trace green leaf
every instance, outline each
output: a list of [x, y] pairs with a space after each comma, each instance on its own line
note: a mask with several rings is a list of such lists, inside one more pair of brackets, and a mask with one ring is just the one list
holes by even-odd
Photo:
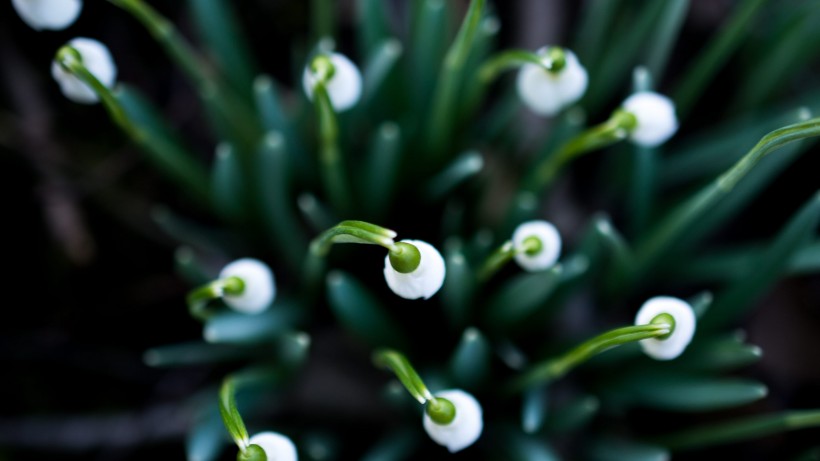
[[368, 108], [378, 100], [377, 98], [384, 84], [391, 72], [396, 66], [402, 56], [403, 50], [401, 43], [398, 39], [392, 38], [383, 41], [369, 58], [364, 68], [363, 83], [363, 91], [362, 100], [358, 106], [362, 108]]
[[190, 0], [189, 4], [200, 35], [204, 42], [210, 55], [214, 58], [220, 70], [221, 75], [231, 84], [235, 93], [243, 95], [249, 101], [254, 72], [251, 55], [240, 25], [237, 20], [232, 2], [224, 0]]
[[445, 243], [445, 262], [447, 273], [441, 292], [441, 297], [444, 308], [452, 326], [459, 329], [465, 326], [471, 314], [476, 286], [475, 275], [464, 253], [461, 241], [456, 238], [452, 238]]
[[434, 200], [438, 200], [443, 198], [449, 194], [460, 185], [481, 172], [484, 165], [484, 160], [480, 153], [476, 151], [469, 151], [462, 154], [453, 161], [450, 165], [446, 167], [429, 180], [425, 187], [425, 195]]
[[210, 203], [209, 179], [207, 171], [201, 162], [195, 158], [161, 114], [140, 92], [126, 84], [118, 84], [113, 94], [125, 112], [128, 118], [137, 128], [141, 134], [141, 138], [137, 142], [147, 155], [151, 164], [173, 181], [179, 185], [184, 192], [204, 205]]
[[759, 9], [767, 0], [744, 0], [736, 6], [732, 15], [701, 52], [693, 64], [688, 65], [687, 70], [680, 79], [672, 98], [676, 104], [676, 110], [680, 120], [685, 120], [696, 102], [700, 100], [703, 92], [714, 76], [718, 73], [735, 50], [746, 37], [746, 33], [754, 29], [751, 25]]
[[340, 324], [349, 332], [374, 347], [392, 346], [402, 348], [408, 344], [407, 338], [399, 325], [388, 315], [387, 310], [366, 287], [350, 275], [341, 271], [332, 271], [327, 278], [327, 294], [330, 307]]
[[720, 337], [694, 341], [680, 357], [672, 363], [668, 364], [670, 368], [676, 368], [701, 371], [725, 371], [749, 365], [758, 362], [762, 356], [762, 350], [757, 346], [744, 343], [745, 335], [736, 333], [726, 337]]
[[501, 434], [500, 444], [503, 456], [493, 459], [503, 459], [509, 461], [558, 461], [560, 459], [550, 446], [540, 437], [525, 434], [510, 428], [506, 428]]
[[[623, 2], [619, 0], [585, 0], [583, 3], [581, 20], [574, 38], [574, 47], [580, 61], [591, 71], [596, 70], [600, 55], [607, 45], [607, 37], [611, 36], [610, 30]], [[596, 71], [593, 75], [597, 75]]]
[[211, 344], [203, 342], [188, 342], [152, 348], [144, 353], [143, 360], [146, 364], [152, 367], [171, 367], [221, 363], [242, 360], [255, 357], [263, 357], [263, 351], [240, 346], [220, 344]]
[[333, 38], [335, 30], [335, 18], [337, 17], [336, 2], [332, 0], [310, 0], [311, 24], [311, 31], [314, 42], [326, 38]]
[[814, 235], [820, 218], [820, 193], [816, 193], [795, 215], [774, 240], [769, 248], [754, 262], [752, 270], [742, 279], [736, 281], [717, 296], [714, 304], [699, 325], [704, 328], [712, 328], [723, 325], [741, 315], [745, 309], [751, 307], [756, 299], [776, 282], [798, 250], [807, 244]]
[[272, 306], [265, 312], [255, 315], [249, 315], [228, 310], [221, 311], [209, 318], [205, 324], [203, 334], [205, 340], [212, 343], [249, 344], [265, 343], [274, 340], [280, 335], [293, 329], [303, 318], [305, 313], [303, 308], [295, 302], [278, 297]]
[[389, 26], [389, 19], [385, 8], [386, 4], [381, 0], [356, 0], [356, 12], [358, 20], [356, 39], [358, 39], [359, 56], [370, 57], [377, 53], [377, 49], [390, 35]]
[[399, 461], [411, 459], [415, 451], [419, 447], [420, 443], [417, 430], [412, 429], [399, 429], [389, 434], [370, 449], [366, 453], [361, 459], [361, 461]]
[[189, 284], [195, 286], [203, 285], [215, 278], [215, 274], [211, 274], [197, 257], [193, 249], [187, 246], [181, 246], [174, 252], [175, 272], [179, 275]]
[[186, 456], [188, 461], [216, 461], [225, 447], [225, 441], [224, 434], [225, 429], [214, 408], [214, 411], [198, 417], [189, 430], [186, 437], [185, 446]]
[[226, 144], [221, 144], [217, 146], [212, 173], [212, 190], [214, 206], [218, 214], [228, 221], [239, 222], [246, 216], [245, 196], [245, 182], [243, 178], [241, 162], [233, 146]]
[[597, 461], [667, 461], [671, 458], [669, 452], [663, 447], [624, 439], [607, 438], [594, 440], [588, 447], [588, 457]]
[[296, 129], [294, 119], [287, 111], [277, 89], [277, 82], [268, 75], [261, 75], [255, 79], [253, 86], [255, 103], [261, 126], [265, 133], [279, 132], [284, 138], [284, 143], [289, 154], [288, 163], [291, 169], [299, 172], [302, 176], [306, 176], [315, 169], [310, 155], [307, 154], [300, 137], [296, 135]]
[[645, 61], [649, 72], [657, 82], [662, 80], [665, 68], [678, 37], [688, 11], [690, 2], [689, 0], [669, 0], [665, 2], [665, 7], [655, 25], [656, 29], [652, 32], [652, 36], [648, 42], [649, 45], [645, 55]]
[[667, 371], [665, 373], [645, 374], [621, 378], [609, 383], [604, 391], [606, 396], [628, 404], [680, 412], [693, 412], [710, 411], [741, 406], [764, 398], [768, 392], [766, 387], [757, 381], [738, 379], [705, 378]]
[[413, 108], [413, 113], [420, 114], [427, 113], [435, 83], [436, 71], [440, 66], [445, 50], [444, 44], [447, 40], [448, 24], [447, 3], [443, 0], [421, 0], [414, 3], [419, 9], [412, 27], [411, 43], [408, 49], [408, 70], [410, 78], [408, 83], [412, 96], [409, 101]]
[[596, 397], [591, 395], [584, 395], [571, 400], [555, 410], [547, 422], [547, 427], [551, 433], [557, 433], [561, 434], [578, 430], [590, 423], [597, 414], [601, 406], [600, 400]]
[[535, 385], [524, 392], [522, 398], [521, 425], [523, 432], [529, 434], [533, 434], [537, 432], [542, 428], [547, 417], [548, 409], [548, 399], [549, 387], [546, 385]]
[[489, 377], [492, 355], [490, 343], [480, 331], [473, 327], [469, 327], [463, 333], [450, 361], [450, 373], [454, 382], [459, 388], [474, 389], [481, 386]]
[[383, 122], [376, 131], [371, 142], [366, 165], [366, 178], [361, 185], [362, 189], [363, 204], [373, 216], [380, 217], [385, 213], [395, 191], [395, 184], [401, 163], [401, 133], [399, 125], [391, 122]]
[[[227, 249], [242, 249], [234, 247], [230, 234], [223, 231], [202, 227], [201, 224], [181, 217], [165, 206], [156, 206], [151, 211], [151, 217], [155, 224], [167, 235], [175, 240], [188, 246], [226, 259], [228, 253]], [[205, 281], [211, 281], [211, 277]]]

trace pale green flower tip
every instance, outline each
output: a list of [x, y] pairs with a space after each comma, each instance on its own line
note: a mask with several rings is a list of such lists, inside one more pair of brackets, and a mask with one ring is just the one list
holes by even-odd
[[425, 430], [433, 441], [440, 445], [444, 446], [452, 453], [460, 451], [470, 446], [478, 440], [483, 430], [483, 413], [481, 405], [471, 394], [458, 389], [436, 392], [435, 397], [445, 399], [452, 403], [455, 408], [455, 417], [449, 424], [443, 425], [438, 424], [424, 411], [423, 424]]
[[[337, 53], [327, 53], [327, 57], [332, 65], [333, 73], [326, 83], [327, 92], [334, 109], [338, 112], [342, 112], [354, 107], [361, 97], [362, 91], [362, 76], [357, 66], [344, 55]], [[308, 64], [303, 73], [303, 87], [308, 98], [312, 100], [314, 88], [319, 80]]]
[[[99, 41], [88, 38], [79, 37], [71, 40], [65, 46], [71, 47], [80, 54], [82, 65], [104, 86], [110, 88], [115, 85], [117, 73], [117, 68], [107, 47]], [[75, 102], [85, 104], [93, 104], [99, 101], [99, 97], [96, 92], [79, 78], [62, 67], [55, 59], [51, 67], [52, 76], [59, 85], [62, 92], [67, 98]]]
[[[549, 72], [537, 65], [529, 63], [522, 66], [518, 74], [516, 83], [517, 91], [522, 102], [538, 115], [547, 116], [552, 116], [578, 101], [585, 94], [588, 84], [588, 74], [572, 51], [565, 49], [563, 50], [565, 61], [563, 68], [555, 72]], [[545, 59], [549, 59], [549, 47], [543, 47], [536, 52]]]
[[408, 273], [399, 272], [392, 266], [389, 253], [385, 258], [384, 276], [389, 288], [400, 297], [407, 299], [428, 299], [438, 292], [442, 286], [446, 275], [446, 266], [443, 258], [436, 248], [426, 242], [418, 240], [402, 240], [402, 242], [410, 244], [416, 247], [420, 254], [420, 261], [416, 269]]
[[635, 319], [635, 325], [648, 325], [659, 315], [666, 314], [674, 318], [674, 327], [668, 337], [664, 339], [656, 338], [645, 339], [640, 341], [643, 351], [649, 356], [657, 360], [673, 360], [682, 354], [693, 338], [696, 327], [696, 318], [692, 307], [683, 300], [672, 297], [661, 296], [652, 298], [646, 301], [639, 310]]
[[296, 448], [291, 439], [277, 432], [263, 432], [253, 435], [249, 440], [249, 445], [256, 445], [263, 449], [268, 461], [298, 461], [298, 456]]

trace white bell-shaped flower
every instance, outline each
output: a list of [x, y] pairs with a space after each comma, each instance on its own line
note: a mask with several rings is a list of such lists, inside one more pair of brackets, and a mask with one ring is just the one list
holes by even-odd
[[[117, 68], [107, 47], [98, 41], [87, 38], [76, 38], [67, 43], [80, 54], [82, 65], [105, 86], [110, 88], [115, 84], [117, 73]], [[99, 97], [92, 89], [72, 73], [68, 72], [55, 60], [51, 68], [53, 78], [56, 80], [65, 96], [75, 102], [87, 104], [92, 104], [99, 101]]]
[[257, 445], [263, 449], [268, 461], [297, 461], [298, 457], [296, 448], [291, 439], [279, 433], [273, 432], [263, 432], [253, 435], [249, 440], [249, 445]]
[[[337, 112], [342, 112], [352, 107], [359, 101], [362, 91], [362, 77], [360, 72], [356, 65], [345, 56], [338, 53], [330, 53], [326, 55], [329, 59], [333, 67], [333, 74], [329, 79], [326, 86], [331, 103]], [[317, 77], [308, 65], [305, 69], [303, 75], [303, 86], [308, 98], [312, 100]]]
[[471, 395], [462, 390], [455, 389], [438, 392], [434, 396], [448, 400], [455, 406], [455, 417], [452, 422], [446, 425], [437, 424], [425, 411], [423, 419], [423, 425], [426, 431], [433, 441], [445, 447], [452, 453], [459, 451], [473, 444], [481, 435], [483, 428], [482, 408], [478, 401]]
[[36, 30], [50, 29], [51, 30], [61, 30], [73, 24], [81, 12], [83, 4], [81, 0], [12, 0], [12, 4], [20, 17], [31, 27]]
[[674, 319], [674, 323], [671, 334], [666, 339], [654, 338], [641, 340], [640, 343], [645, 353], [656, 360], [671, 360], [679, 356], [686, 348], [692, 340], [696, 327], [696, 317], [692, 308], [689, 304], [678, 298], [661, 296], [649, 299], [642, 306], [636, 316], [635, 325], [648, 325], [657, 315], [668, 314]]
[[444, 259], [436, 248], [426, 242], [418, 240], [402, 240], [402, 242], [415, 246], [420, 254], [420, 260], [417, 268], [410, 273], [402, 273], [395, 269], [391, 263], [389, 254], [385, 258], [384, 275], [389, 288], [400, 297], [407, 299], [430, 298], [442, 287], [445, 278], [446, 270]]
[[[534, 113], [544, 116], [551, 116], [579, 100], [585, 93], [588, 83], [588, 74], [573, 52], [564, 49], [565, 63], [563, 68], [555, 72], [549, 71], [537, 65], [529, 63], [522, 66], [517, 76], [517, 90], [520, 98]], [[549, 47], [538, 49], [537, 54], [543, 57], [545, 63], [549, 58]]]
[[633, 94], [626, 99], [622, 106], [624, 110], [635, 116], [638, 125], [629, 133], [629, 138], [636, 144], [646, 147], [654, 147], [663, 143], [673, 136], [678, 127], [674, 103], [666, 96], [650, 91], [644, 91]]
[[523, 222], [514, 231], [512, 239], [515, 260], [522, 268], [528, 271], [541, 271], [552, 267], [557, 261], [561, 253], [562, 241], [558, 230], [549, 222], [541, 220]]
[[250, 258], [244, 258], [232, 262], [225, 266], [220, 273], [219, 279], [234, 277], [241, 279], [244, 284], [244, 288], [240, 294], [223, 294], [223, 300], [227, 305], [237, 311], [249, 314], [259, 313], [267, 309], [272, 303], [276, 294], [276, 286], [273, 273], [266, 264], [258, 260]]

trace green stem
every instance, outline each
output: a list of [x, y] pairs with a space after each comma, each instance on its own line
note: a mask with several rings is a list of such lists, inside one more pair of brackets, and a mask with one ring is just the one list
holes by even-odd
[[187, 295], [186, 299], [191, 316], [199, 320], [204, 321], [208, 320], [214, 313], [208, 309], [209, 302], [221, 298], [226, 294], [238, 295], [242, 293], [245, 285], [242, 279], [235, 277], [229, 277], [224, 279], [218, 279], [193, 290]]
[[229, 377], [224, 380], [219, 393], [219, 408], [221, 416], [226, 427], [232, 438], [242, 452], [246, 450], [249, 444], [249, 436], [243, 420], [236, 406], [235, 393], [235, 385], [234, 380]]
[[820, 426], [820, 410], [801, 410], [784, 412], [779, 414], [754, 417], [701, 427], [676, 433], [658, 438], [657, 443], [676, 451], [753, 439], [785, 431]]
[[351, 202], [349, 192], [349, 188], [346, 181], [338, 141], [339, 131], [336, 114], [331, 102], [326, 86], [326, 78], [318, 80], [314, 87], [313, 95], [319, 124], [320, 136], [320, 160], [322, 168], [322, 176], [328, 198], [333, 204], [337, 212], [343, 213], [348, 210]]
[[325, 257], [330, 250], [331, 246], [335, 243], [346, 243], [373, 244], [381, 246], [392, 252], [397, 251], [396, 245], [393, 239], [398, 235], [393, 231], [376, 225], [361, 221], [348, 220], [344, 221], [322, 233], [311, 242], [310, 247], [310, 252], [312, 256]]
[[486, 281], [511, 260], [512, 260], [516, 252], [515, 251], [512, 241], [507, 241], [498, 248], [490, 255], [487, 258], [478, 273], [477, 276], [480, 281]]
[[609, 331], [584, 342], [559, 357], [549, 359], [533, 366], [522, 375], [516, 378], [510, 383], [509, 388], [512, 392], [518, 392], [537, 384], [546, 384], [561, 378], [575, 367], [585, 362], [594, 356], [616, 346], [651, 338], [657, 338], [669, 334], [671, 325], [665, 324], [650, 324], [625, 327]]
[[618, 108], [606, 122], [590, 128], [565, 142], [554, 155], [547, 157], [532, 170], [532, 174], [525, 180], [525, 190], [532, 192], [538, 192], [551, 184], [561, 169], [572, 160], [583, 154], [606, 147], [625, 139], [630, 131], [634, 128], [637, 122], [634, 115]]
[[477, 32], [486, 0], [472, 0], [463, 22], [454, 42], [447, 53], [440, 71], [434, 96], [432, 113], [428, 129], [430, 146], [429, 155], [438, 155], [448, 146], [449, 136], [452, 130], [454, 116], [457, 112], [456, 107], [459, 90], [459, 80]]
[[543, 56], [527, 50], [512, 49], [499, 52], [486, 60], [479, 70], [479, 79], [487, 84], [491, 83], [494, 80], [503, 72], [509, 69], [520, 67], [525, 64], [533, 64], [541, 67], [546, 71], [558, 71], [553, 64], [557, 64], [559, 60], [553, 60], [545, 61]]
[[375, 352], [373, 356], [373, 360], [376, 365], [381, 368], [388, 368], [393, 372], [408, 391], [419, 403], [424, 404], [434, 399], [433, 395], [429, 391], [421, 378], [404, 355], [394, 350], [388, 349], [380, 349]]

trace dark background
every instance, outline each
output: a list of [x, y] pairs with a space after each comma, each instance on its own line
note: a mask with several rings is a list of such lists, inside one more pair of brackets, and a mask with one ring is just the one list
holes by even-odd
[[[2, 223], [5, 294], [0, 313], [0, 363], [2, 367], [0, 415], [0, 461], [61, 458], [106, 460], [181, 459], [184, 455], [181, 439], [191, 416], [178, 403], [203, 386], [217, 381], [225, 371], [206, 367], [158, 370], [143, 365], [142, 354], [148, 347], [198, 338], [201, 330], [187, 315], [183, 298], [189, 287], [174, 274], [172, 254], [176, 245], [151, 223], [150, 212], [157, 203], [188, 210], [190, 204], [141, 160], [141, 155], [110, 122], [101, 107], [77, 105], [63, 98], [47, 71], [56, 48], [77, 35], [101, 39], [112, 50], [119, 68], [119, 78], [145, 90], [208, 160], [212, 145], [191, 90], [137, 23], [107, 2], [87, 1], [79, 21], [65, 32], [35, 32], [19, 20], [8, 2], [0, 5], [0, 182], [4, 216]], [[750, 408], [713, 415], [715, 419], [770, 410], [820, 407], [820, 368], [816, 359], [820, 346], [820, 280], [816, 276], [790, 279], [764, 298], [745, 326], [751, 342], [764, 348], [764, 360], [745, 372], [768, 383], [772, 396]], [[284, 1], [236, 1], [260, 67], [285, 83], [292, 83], [291, 44], [304, 46], [309, 20], [308, 2]], [[805, 154], [719, 238], [734, 242], [770, 237], [817, 188], [818, 151]], [[502, 25], [502, 45], [535, 49], [545, 43], [560, 43], [578, 14], [576, 2], [534, 1], [496, 2]], [[358, 353], [331, 327], [314, 332], [314, 362], [307, 374], [325, 384], [347, 385], [349, 377], [359, 372], [365, 378], [364, 390], [350, 384], [351, 408], [367, 404], [367, 389], [378, 389], [378, 378], [355, 362], [346, 373], [328, 369]], [[694, 1], [662, 88], [673, 82], [679, 71], [719, 25], [732, 1]], [[714, 451], [734, 459], [777, 459], [817, 442], [817, 432], [807, 431]], [[708, 93], [686, 131], [694, 131], [719, 119], [723, 108], [710, 106]], [[182, 2], [152, 2], [194, 39]], [[732, 87], [737, 78], [729, 66], [709, 92], [714, 95]], [[593, 208], [601, 198], [584, 194], [586, 184], [575, 184], [584, 207]], [[297, 391], [285, 414], [309, 398]], [[785, 97], [799, 94], [800, 84], [783, 90]], [[349, 39], [353, 25], [345, 19], [341, 31]], [[600, 164], [589, 160], [578, 167], [593, 170]], [[350, 2], [343, 2], [344, 19], [351, 16]], [[523, 116], [535, 131], [539, 126]]]

